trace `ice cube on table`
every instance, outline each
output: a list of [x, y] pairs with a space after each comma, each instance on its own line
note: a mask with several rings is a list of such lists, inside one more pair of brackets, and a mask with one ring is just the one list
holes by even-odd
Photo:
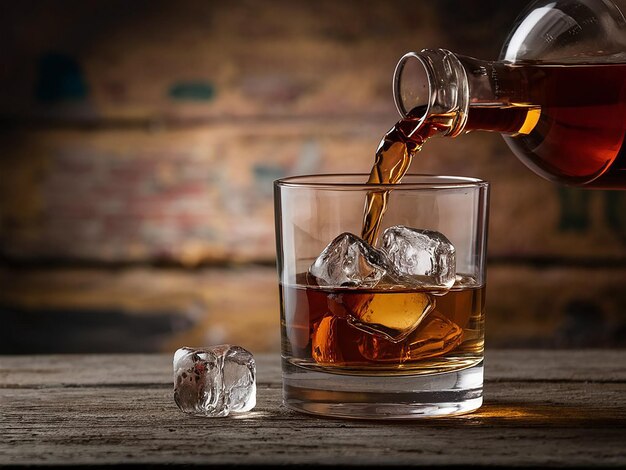
[[219, 345], [197, 349], [184, 347], [177, 350], [174, 356], [173, 364], [174, 376], [174, 399], [178, 407], [184, 412], [202, 416], [219, 417], [226, 416], [230, 413], [239, 413], [251, 410], [256, 405], [256, 370], [254, 358], [251, 353], [239, 346], [227, 345]]
[[315, 277], [317, 283], [322, 286], [339, 287], [355, 287], [372, 288], [381, 280], [388, 270], [386, 258], [383, 253], [368, 244], [356, 235], [347, 232], [339, 235], [325, 248], [309, 268], [309, 273]]
[[403, 284], [415, 287], [432, 287], [448, 289], [454, 285], [456, 273], [455, 249], [451, 242], [440, 232], [422, 229], [418, 229], [397, 225], [386, 229], [382, 234], [382, 249], [390, 263], [398, 281]]

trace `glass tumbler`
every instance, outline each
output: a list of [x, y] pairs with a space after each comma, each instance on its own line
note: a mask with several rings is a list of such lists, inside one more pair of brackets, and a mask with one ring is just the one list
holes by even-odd
[[[285, 178], [275, 181], [275, 217], [281, 316], [283, 399], [286, 406], [302, 412], [338, 417], [372, 419], [398, 419], [463, 414], [480, 408], [483, 398], [483, 376], [485, 273], [489, 183], [474, 178], [407, 174], [399, 185], [368, 185], [366, 174], [332, 174]], [[371, 191], [387, 193], [387, 207], [381, 222], [378, 240], [372, 247], [360, 239], [366, 197]]]

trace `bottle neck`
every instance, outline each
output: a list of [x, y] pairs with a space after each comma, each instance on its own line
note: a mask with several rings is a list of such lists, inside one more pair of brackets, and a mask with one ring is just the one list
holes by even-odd
[[442, 121], [440, 127], [445, 135], [455, 136], [464, 129], [469, 107], [469, 85], [465, 69], [456, 55], [449, 51], [442, 49], [425, 49], [418, 53], [411, 52], [404, 55], [398, 63], [394, 72], [393, 85], [394, 100], [397, 108], [403, 118], [410, 118], [420, 123], [426, 120], [435, 118]]
[[396, 106], [403, 118], [409, 118], [420, 125], [425, 121], [433, 124], [439, 134], [451, 137], [473, 130], [483, 130], [511, 134], [528, 133], [534, 127], [541, 110], [532, 104], [524, 87], [525, 82], [514, 67], [501, 62], [491, 62], [458, 55], [443, 49], [424, 49], [418, 53], [410, 52], [401, 58], [394, 72], [393, 87]]

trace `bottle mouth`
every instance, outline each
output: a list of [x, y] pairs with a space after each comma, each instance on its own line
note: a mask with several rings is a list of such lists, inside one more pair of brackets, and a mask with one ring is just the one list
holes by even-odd
[[429, 114], [432, 102], [432, 91], [429, 69], [423, 58], [414, 52], [409, 52], [402, 56], [398, 62], [394, 71], [393, 80], [393, 94], [396, 107], [400, 115], [404, 118], [408, 117], [415, 119], [421, 123]]

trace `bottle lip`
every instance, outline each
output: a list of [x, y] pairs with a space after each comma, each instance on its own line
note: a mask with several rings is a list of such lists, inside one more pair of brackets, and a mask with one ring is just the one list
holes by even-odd
[[418, 60], [420, 64], [423, 68], [428, 78], [427, 82], [428, 88], [428, 101], [424, 112], [418, 120], [420, 125], [430, 113], [432, 102], [433, 89], [431, 83], [431, 74], [428, 65], [418, 53], [412, 51], [403, 55], [398, 62], [394, 70], [392, 85], [393, 98], [397, 110], [402, 117], [406, 118], [410, 110], [406, 109], [402, 101], [400, 93], [400, 84], [403, 70], [409, 60], [414, 59]]
[[[461, 133], [466, 123], [470, 97], [469, 82], [465, 67], [457, 55], [446, 49], [423, 49], [419, 52], [407, 52], [398, 62], [394, 71], [393, 82], [393, 94], [396, 107], [403, 119], [408, 117], [420, 127], [430, 116], [439, 115], [445, 115], [452, 118], [450, 124], [442, 134], [451, 137], [455, 137]], [[410, 70], [404, 70], [410, 62], [418, 67]]]

